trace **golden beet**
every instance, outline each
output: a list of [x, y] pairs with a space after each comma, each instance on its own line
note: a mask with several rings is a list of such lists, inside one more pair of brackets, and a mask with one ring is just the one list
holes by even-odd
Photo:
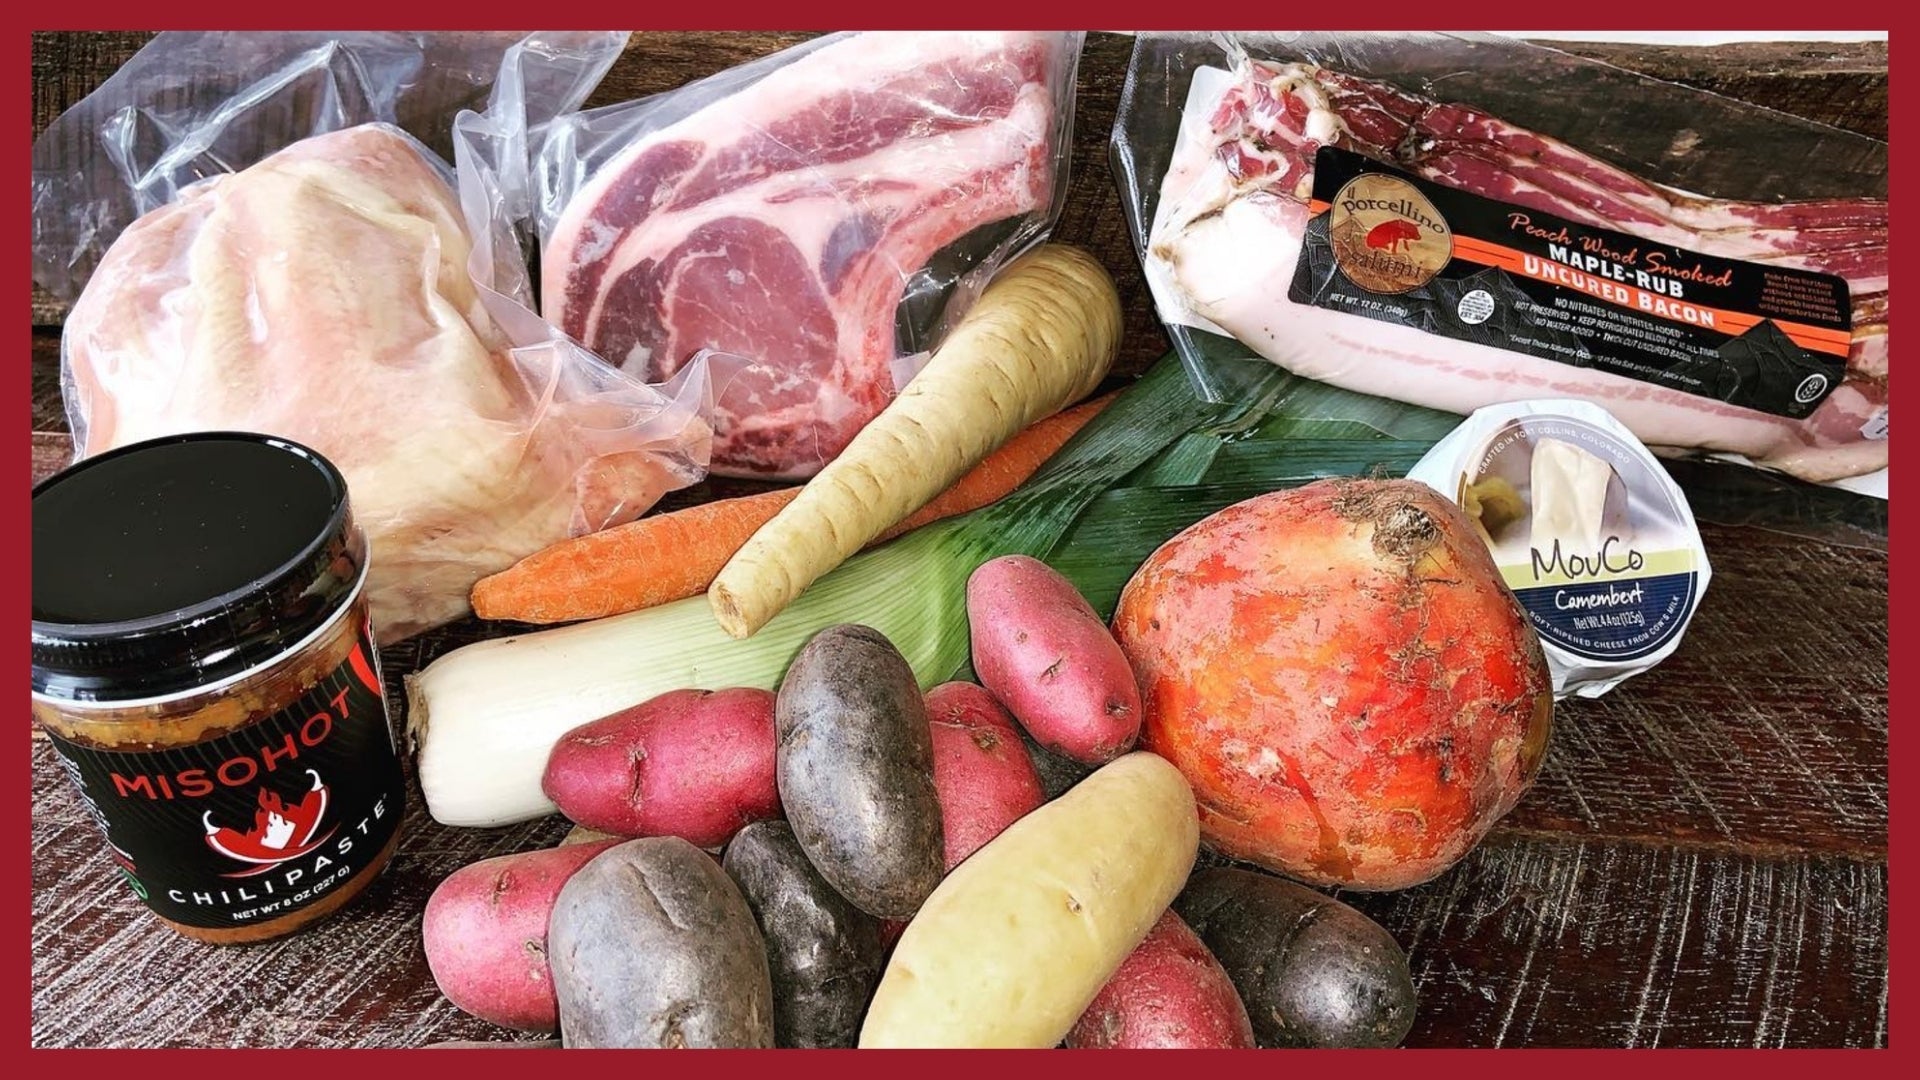
[[1140, 682], [1144, 711], [1143, 744], [1176, 765], [1195, 789], [1204, 840], [1218, 851], [1312, 883], [1374, 890], [1399, 889], [1430, 880], [1458, 860], [1516, 803], [1539, 770], [1551, 724], [1552, 692], [1540, 643], [1461, 509], [1421, 483], [1401, 480], [1331, 480], [1246, 500], [1192, 526], [1156, 551], [1129, 582], [1118, 603], [1113, 629]]

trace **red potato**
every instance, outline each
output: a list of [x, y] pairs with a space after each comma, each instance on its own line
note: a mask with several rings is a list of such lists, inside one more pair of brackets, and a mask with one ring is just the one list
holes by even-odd
[[883, 947], [890, 952], [905, 930], [908, 924], [908, 920], [887, 920], [882, 923], [881, 936]]
[[933, 740], [933, 778], [942, 811], [946, 869], [950, 870], [1021, 817], [1046, 801], [1039, 777], [1012, 720], [988, 691], [969, 682], [951, 682], [934, 688], [925, 695]]
[[621, 837], [677, 836], [705, 849], [719, 848], [745, 824], [781, 815], [776, 780], [775, 694], [766, 690], [743, 688], [717, 691], [677, 690], [572, 730], [553, 747], [543, 778], [542, 791], [574, 823]]
[[1120, 596], [1114, 627], [1144, 690], [1144, 744], [1176, 765], [1195, 789], [1204, 840], [1218, 851], [1307, 882], [1366, 890], [1395, 890], [1430, 880], [1462, 857], [1516, 804], [1539, 770], [1551, 728], [1552, 690], [1539, 641], [1470, 521], [1458, 507], [1422, 483], [1394, 480], [1330, 480], [1245, 501], [1200, 522], [1166, 543], [1143, 564]]
[[1102, 620], [1068, 580], [1039, 560], [1024, 556], [1003, 556], [981, 565], [969, 578], [967, 597], [973, 667], [981, 682], [1044, 748], [1086, 764], [1101, 765], [1132, 749], [1138, 736], [1141, 718], [1141, 693], [1125, 656]]
[[1230, 1049], [1256, 1047], [1250, 1018], [1228, 974], [1196, 934], [1170, 909], [1107, 981], [1064, 1041], [1069, 1049]]
[[562, 886], [580, 867], [619, 841], [607, 840], [489, 858], [464, 867], [445, 878], [431, 895], [423, 915], [423, 944], [429, 968], [441, 992], [459, 1009], [504, 1027], [533, 1032], [554, 1031], [558, 1024], [558, 1004], [548, 968], [546, 947], [548, 920]]

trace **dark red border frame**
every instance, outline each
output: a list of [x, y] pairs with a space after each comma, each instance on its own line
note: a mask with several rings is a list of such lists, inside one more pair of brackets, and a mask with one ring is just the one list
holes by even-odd
[[[1204, 23], [1228, 27], [1314, 23], [1350, 29], [1479, 25], [1587, 29], [1597, 26], [1656, 30], [1790, 29], [1843, 22], [1856, 29], [1886, 28], [1895, 21], [1863, 6], [1840, 8], [1757, 0], [1739, 4], [1543, 4], [1501, 0], [1462, 7], [1397, 0], [1358, 0], [1345, 4], [1218, 3], [1201, 9], [1185, 5], [1058, 0], [1046, 4], [971, 1], [959, 9], [922, 2], [861, 2], [803, 6], [744, 0], [721, 4], [572, 5], [566, 9], [530, 11], [522, 5], [426, 2], [403, 5], [355, 3], [274, 7], [231, 0], [199, 0], [190, 7], [106, 0], [79, 5], [11, 5], [8, 53], [25, 61], [16, 73], [31, 101], [31, 30], [159, 28], [312, 29], [319, 24], [385, 28], [462, 28], [520, 26], [550, 18], [580, 27], [634, 20], [655, 29], [952, 28], [960, 25], [1172, 29]], [[1521, 1052], [1429, 1051], [1414, 1059], [1321, 1052], [1275, 1060], [1267, 1067], [1297, 1073], [1374, 1068], [1455, 1071], [1616, 1075], [1623, 1069], [1675, 1074], [1733, 1072], [1744, 1075], [1833, 1069], [1852, 1074], [1914, 1073], [1897, 1064], [1905, 1035], [1889, 1000], [1888, 1050], [1752, 1054], [1735, 1051], [1651, 1051], [1629, 1059], [1606, 1050]], [[17, 989], [16, 1037], [4, 1045], [28, 1069], [146, 1078], [227, 1069], [239, 1072], [328, 1067], [327, 1051], [238, 1051], [79, 1051], [71, 1062], [30, 1050], [31, 904], [16, 908], [28, 945]], [[772, 1059], [775, 1067], [796, 1076], [894, 1075], [903, 1066], [926, 1078], [980, 1069], [978, 1059], [947, 1052], [921, 1052], [914, 1061], [841, 1053]], [[28, 486], [23, 484], [10, 499], [19, 515], [0, 537], [5, 557], [0, 587], [13, 611], [29, 607]], [[724, 1076], [770, 1065], [737, 1052], [644, 1069]], [[30, 284], [30, 217], [15, 210], [9, 292]], [[31, 897], [30, 837], [25, 829], [15, 835], [0, 874]], [[476, 1077], [522, 1071], [533, 1063], [514, 1055], [503, 1058], [444, 1059], [443, 1068]], [[422, 1065], [385, 1051], [360, 1052], [352, 1068], [417, 1074]], [[1166, 1064], [1127, 1058], [1071, 1059], [1103, 1074], [1151, 1073]], [[603, 1056], [565, 1058], [567, 1073], [594, 1074], [635, 1068], [631, 1060]], [[29, 142], [23, 138], [0, 155], [16, 177], [29, 169]], [[1891, 602], [1889, 643], [1906, 642], [1913, 617]], [[1029, 1055], [1015, 1061], [1003, 1052], [990, 1062], [993, 1069], [1047, 1069], [1047, 1060]], [[1248, 1068], [1248, 1060], [1181, 1060], [1181, 1071]], [[1890, 535], [1890, 569], [1920, 547], [1896, 529]], [[29, 752], [18, 758], [20, 791], [31, 792]], [[1908, 895], [1889, 865], [1889, 905]], [[1912, 467], [1903, 467], [1902, 488], [1920, 492]], [[1889, 953], [1909, 939], [1890, 926]], [[16, 654], [14, 669], [26, 686], [25, 654]], [[15, 393], [31, 396], [30, 383], [16, 374]]]

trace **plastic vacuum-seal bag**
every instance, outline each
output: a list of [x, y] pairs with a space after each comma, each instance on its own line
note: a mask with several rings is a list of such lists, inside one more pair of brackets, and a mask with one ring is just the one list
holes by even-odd
[[1486, 35], [1303, 33], [1238, 37], [1149, 33], [1139, 38], [1113, 133], [1113, 160], [1144, 268], [1162, 317], [1197, 378], [1208, 369], [1194, 357], [1258, 355], [1315, 380], [1460, 414], [1500, 402], [1564, 396], [1598, 403], [1662, 454], [1713, 454], [1800, 479], [1885, 496], [1887, 452], [1886, 144], [1548, 49]]
[[464, 219], [446, 163], [425, 143], [449, 145], [455, 111], [485, 100], [501, 70], [513, 75], [516, 110], [538, 119], [578, 106], [621, 50], [626, 34], [316, 34], [162, 33], [105, 85], [55, 122], [34, 146], [35, 268], [43, 287], [74, 300], [63, 334], [63, 388], [79, 457], [172, 432], [217, 429], [257, 430], [297, 440], [331, 458], [348, 478], [353, 509], [371, 544], [369, 593], [379, 638], [387, 643], [464, 615], [472, 582], [556, 540], [634, 518], [667, 491], [699, 480], [710, 443], [710, 389], [698, 369], [660, 387], [616, 371], [556, 333], [526, 307], [524, 274], [495, 283], [496, 269], [519, 263], [512, 232]]
[[530, 210], [541, 244], [541, 312], [566, 333], [629, 372], [659, 380], [709, 352], [744, 360], [716, 401], [713, 472], [738, 476], [802, 479], [818, 470], [888, 403], [999, 267], [1045, 237], [1064, 198], [1075, 69], [1083, 35], [1076, 32], [851, 32], [828, 35], [660, 95], [562, 117], [536, 132]]

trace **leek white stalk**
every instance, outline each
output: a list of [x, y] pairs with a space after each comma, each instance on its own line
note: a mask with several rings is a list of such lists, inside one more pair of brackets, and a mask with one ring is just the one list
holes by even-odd
[[[1266, 364], [1237, 361], [1205, 374], [1215, 382], [1234, 376], [1233, 405], [1205, 402], [1195, 393], [1179, 360], [1169, 357], [1126, 391], [1011, 497], [978, 511], [932, 525], [847, 561], [818, 582], [750, 639], [734, 640], [717, 625], [705, 596], [596, 621], [478, 643], [450, 652], [407, 680], [410, 728], [418, 749], [418, 772], [429, 810], [442, 824], [488, 828], [553, 813], [539, 785], [551, 747], [570, 729], [678, 688], [775, 687], [806, 639], [827, 626], [854, 621], [880, 630], [900, 649], [925, 687], [953, 678], [968, 658], [964, 586], [974, 567], [1000, 554], [1027, 554], [1053, 561], [1097, 607], [1109, 606], [1134, 568], [1164, 539], [1231, 501], [1327, 474], [1326, 462], [1345, 472], [1404, 471], [1444, 429], [1432, 414], [1307, 383]], [[1351, 454], [1301, 441], [1298, 455], [1289, 450], [1301, 438], [1355, 441]], [[1129, 477], [1160, 487], [1106, 492]], [[1388, 430], [1409, 442], [1382, 440]]]
[[418, 748], [418, 774], [431, 815], [444, 825], [483, 827], [503, 825], [556, 812], [541, 790], [542, 773], [552, 747], [568, 730], [675, 689], [776, 688], [788, 663], [812, 635], [829, 626], [854, 621], [881, 631], [907, 656], [923, 686], [945, 680], [967, 657], [964, 585], [973, 567], [987, 558], [953, 520], [936, 524], [849, 562], [810, 589], [804, 603], [788, 607], [749, 641], [736, 641], [720, 628], [704, 595], [611, 618], [472, 644], [449, 653], [406, 680], [410, 732]]
[[776, 687], [791, 659], [815, 632], [838, 623], [861, 623], [884, 633], [909, 661], [924, 687], [946, 680], [966, 662], [967, 635], [964, 601], [966, 579], [980, 563], [1003, 554], [1044, 554], [1092, 499], [1188, 431], [1245, 408], [1200, 402], [1177, 361], [1164, 361], [1120, 396], [1011, 497], [978, 511], [928, 526], [880, 548], [857, 555], [828, 574], [751, 638], [735, 640], [719, 627], [704, 596], [602, 620], [469, 645], [446, 655], [407, 680], [410, 731], [418, 749], [418, 773], [429, 811], [442, 824], [486, 827], [539, 817], [555, 810], [539, 788], [551, 747], [570, 729], [678, 688]]

